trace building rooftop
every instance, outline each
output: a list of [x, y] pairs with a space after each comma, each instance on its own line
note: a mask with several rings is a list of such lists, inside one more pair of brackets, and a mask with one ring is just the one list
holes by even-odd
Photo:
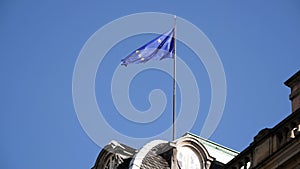
[[221, 145], [211, 141], [198, 136], [189, 132], [187, 132], [184, 136], [188, 135], [196, 138], [203, 144], [211, 156], [212, 156], [218, 161], [224, 164], [225, 164], [231, 160], [240, 153], [236, 151]]

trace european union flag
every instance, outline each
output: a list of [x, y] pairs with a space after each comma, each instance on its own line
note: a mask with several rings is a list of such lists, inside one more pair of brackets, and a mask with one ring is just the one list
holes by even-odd
[[174, 29], [171, 30], [159, 36], [131, 53], [130, 55], [125, 58], [120, 61], [122, 61], [121, 65], [125, 65], [126, 66], [129, 64], [134, 63], [138, 64], [139, 63], [144, 63], [150, 60], [161, 60], [167, 58], [174, 58], [175, 49], [174, 46], [175, 39], [174, 36]]

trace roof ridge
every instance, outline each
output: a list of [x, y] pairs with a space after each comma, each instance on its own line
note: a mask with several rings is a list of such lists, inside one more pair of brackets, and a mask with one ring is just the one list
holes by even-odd
[[186, 132], [183, 136], [189, 135], [197, 138], [203, 141], [211, 144], [226, 150], [230, 152], [237, 154], [235, 155], [239, 154], [239, 152], [233, 149], [227, 147], [223, 145], [219, 144], [215, 142], [204, 138], [195, 134], [190, 132]]

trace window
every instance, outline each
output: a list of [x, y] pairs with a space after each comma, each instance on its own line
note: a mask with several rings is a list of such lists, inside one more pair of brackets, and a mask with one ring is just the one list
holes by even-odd
[[199, 158], [196, 152], [192, 149], [186, 146], [178, 148], [177, 153], [177, 159], [178, 165], [180, 169], [201, 169], [200, 159]]

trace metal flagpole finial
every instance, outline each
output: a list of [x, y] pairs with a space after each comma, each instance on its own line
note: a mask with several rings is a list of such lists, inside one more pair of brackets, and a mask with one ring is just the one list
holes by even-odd
[[175, 26], [176, 28], [176, 23], [177, 17], [178, 16], [174, 15], [174, 27], [176, 30]]

